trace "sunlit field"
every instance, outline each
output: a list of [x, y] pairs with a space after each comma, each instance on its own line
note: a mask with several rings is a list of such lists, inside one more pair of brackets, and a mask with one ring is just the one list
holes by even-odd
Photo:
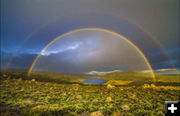
[[[103, 84], [89, 84], [83, 83], [86, 77], [81, 75], [76, 75], [72, 76], [64, 74], [44, 72], [39, 72], [33, 73], [31, 77], [27, 77], [25, 72], [5, 72], [1, 74], [0, 81], [0, 106], [2, 116], [19, 116], [23, 115], [30, 116], [30, 115], [37, 116], [52, 116], [56, 115], [61, 116], [124, 116], [135, 115], [139, 116], [144, 115], [154, 115], [163, 116], [165, 111], [164, 102], [173, 100], [178, 101], [180, 93], [179, 78], [178, 76], [157, 75], [157, 82], [154, 82], [150, 79], [146, 78], [146, 76], [142, 77], [135, 72], [126, 72], [126, 76], [131, 74], [132, 78], [133, 78], [132, 74], [140, 77], [135, 79], [135, 78], [131, 81], [126, 80], [126, 78], [121, 78], [117, 79], [118, 74], [116, 74], [116, 77], [111, 76], [111, 80], [109, 80]], [[100, 78], [106, 79], [107, 75], [99, 77]], [[89, 78], [96, 78], [94, 77], [88, 77]]]

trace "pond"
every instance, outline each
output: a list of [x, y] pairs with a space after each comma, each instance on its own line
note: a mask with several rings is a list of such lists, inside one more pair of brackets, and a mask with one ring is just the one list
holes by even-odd
[[103, 84], [107, 82], [109, 80], [100, 79], [92, 78], [88, 78], [84, 80], [84, 83], [91, 84]]

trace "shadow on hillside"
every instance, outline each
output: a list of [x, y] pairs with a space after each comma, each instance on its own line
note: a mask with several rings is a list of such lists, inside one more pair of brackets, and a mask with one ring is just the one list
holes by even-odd
[[[53, 79], [49, 77], [51, 76], [45, 75], [47, 76], [41, 75], [36, 75], [28, 77], [27, 74], [27, 72], [5, 72], [2, 74], [0, 75], [0, 79], [8, 79], [6, 78], [15, 79], [19, 79], [21, 78], [23, 80], [30, 80], [34, 79], [39, 82], [47, 82], [51, 83], [66, 84], [83, 84], [79, 82], [73, 82], [66, 80], [68, 81], [59, 79]], [[4, 73], [6, 75], [6, 77], [3, 77]]]

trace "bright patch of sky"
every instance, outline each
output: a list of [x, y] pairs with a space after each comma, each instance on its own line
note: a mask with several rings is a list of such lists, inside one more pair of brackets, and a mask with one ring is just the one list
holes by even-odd
[[82, 43], [76, 43], [76, 44], [64, 47], [62, 47], [56, 50], [48, 50], [44, 49], [41, 51], [41, 55], [46, 56], [53, 54], [55, 54], [63, 52], [70, 50], [74, 50], [78, 48]]
[[[70, 38], [72, 36], [68, 37], [60, 38], [53, 43], [48, 46], [47, 48], [42, 50], [40, 54], [43, 56], [47, 56], [53, 54], [57, 54], [65, 52], [70, 51], [78, 52], [77, 55], [80, 54], [81, 54], [81, 57], [83, 53], [87, 55], [91, 55], [97, 53], [97, 48], [100, 43], [99, 42], [100, 37], [98, 36], [87, 37], [78, 39], [74, 39]], [[69, 39], [72, 41], [68, 41], [68, 42], [64, 39]], [[61, 44], [64, 43], [66, 44]]]

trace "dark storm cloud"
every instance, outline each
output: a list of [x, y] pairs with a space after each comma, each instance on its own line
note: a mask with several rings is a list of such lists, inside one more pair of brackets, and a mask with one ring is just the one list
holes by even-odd
[[178, 55], [180, 51], [180, 49], [169, 49], [168, 52], [170, 56], [168, 59], [166, 57], [162, 56], [162, 54], [158, 52], [154, 52], [150, 58], [149, 56], [149, 61], [152, 62], [151, 64], [154, 69], [165, 68], [179, 68], [179, 63], [180, 65], [179, 59], [179, 55]]
[[29, 69], [30, 66], [34, 59], [37, 55], [38, 54], [19, 54], [19, 55], [3, 52], [1, 52], [2, 57], [1, 58], [2, 62], [1, 60], [2, 64], [1, 62], [1, 69], [6, 70], [15, 70], [13, 69], [21, 70], [25, 70]]
[[[18, 56], [13, 59], [13, 63], [17, 65], [10, 65], [14, 68], [17, 66], [22, 68], [27, 66], [24, 64], [32, 64], [32, 59], [31, 55], [36, 54], [42, 50], [46, 44], [48, 44], [54, 38], [64, 33], [78, 28], [95, 27], [108, 29], [116, 32], [120, 33], [125, 36], [139, 47], [147, 57], [154, 68], [172, 67], [170, 64], [174, 63], [178, 69], [177, 63], [179, 63], [178, 56], [179, 53], [170, 51], [175, 49], [179, 49], [179, 0], [135, 0], [131, 1], [123, 0], [97, 0], [75, 0], [55, 0], [51, 1], [47, 0], [34, 0], [36, 1], [28, 0], [3, 0], [1, 6], [2, 6], [1, 11], [2, 22], [1, 26], [2, 30], [1, 34], [2, 45], [1, 47], [2, 51], [8, 52], [13, 56]], [[152, 40], [152, 39], [135, 25], [131, 23], [136, 23], [140, 25], [152, 33], [165, 49], [172, 58], [170, 61], [159, 48]], [[10, 55], [4, 55], [2, 59], [3, 64], [6, 65], [11, 57]], [[27, 59], [31, 59], [26, 61], [25, 62], [22, 54], [27, 54]], [[114, 52], [110, 51], [109, 54]], [[110, 59], [114, 61], [114, 58]], [[90, 67], [91, 63], [88, 64]], [[71, 53], [68, 54], [71, 56]]]
[[83, 31], [77, 32], [59, 39], [53, 43], [46, 49], [41, 52], [41, 55], [35, 65], [34, 70], [40, 70], [53, 71], [69, 73], [86, 72], [94, 70], [102, 71], [117, 70], [115, 69], [124, 70], [143, 70], [148, 69], [147, 64], [146, 66], [145, 61], [135, 48], [126, 41], [121, 38], [106, 32], [91, 30], [92, 31]]

